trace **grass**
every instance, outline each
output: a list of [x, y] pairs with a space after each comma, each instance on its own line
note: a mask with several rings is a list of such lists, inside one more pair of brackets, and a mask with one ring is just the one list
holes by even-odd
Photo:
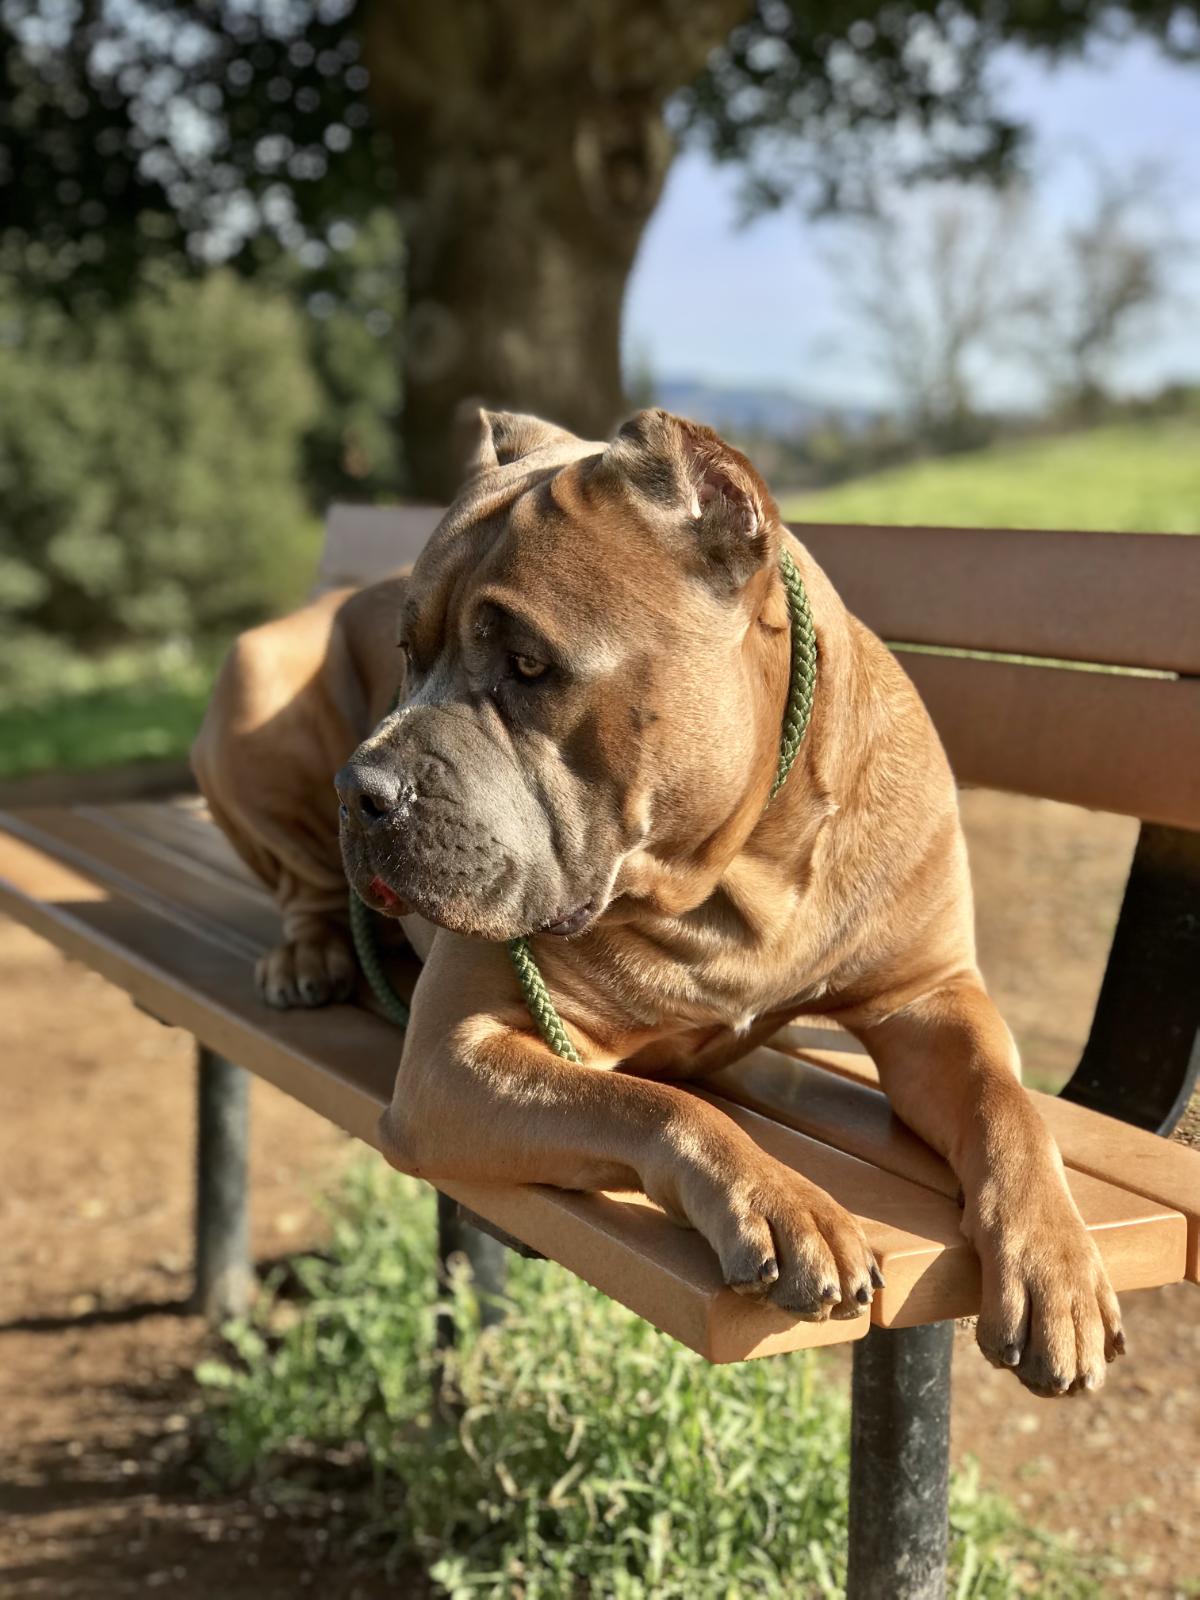
[[794, 520], [961, 526], [1025, 527], [1183, 533], [1200, 531], [1200, 418], [1106, 426], [1085, 432], [998, 445], [953, 457], [931, 459], [784, 502], [784, 516]]
[[[465, 1291], [454, 1300], [462, 1340], [453, 1375], [462, 1404], [458, 1422], [433, 1417], [432, 1207], [428, 1191], [372, 1162], [352, 1171], [334, 1216], [329, 1253], [294, 1264], [300, 1301], [267, 1297], [252, 1321], [231, 1330], [232, 1354], [198, 1369], [208, 1397], [207, 1468], [223, 1484], [252, 1482], [260, 1498], [302, 1511], [351, 1497], [345, 1558], [427, 1575], [436, 1594], [516, 1600], [735, 1600], [739, 1597], [834, 1596], [844, 1592], [849, 1418], [844, 1368], [824, 1357], [802, 1356], [724, 1367], [709, 1366], [550, 1263], [512, 1262], [507, 1319], [481, 1333]], [[1099, 1566], [1032, 1529], [969, 1473], [954, 1480], [952, 1594], [961, 1600], [1016, 1596], [1079, 1597], [1099, 1594]]]
[[23, 660], [0, 693], [0, 778], [13, 778], [44, 771], [82, 771], [143, 761], [184, 759], [209, 699], [218, 656], [215, 646], [190, 653], [169, 646], [122, 651], [94, 661], [68, 656], [39, 658], [36, 665]]

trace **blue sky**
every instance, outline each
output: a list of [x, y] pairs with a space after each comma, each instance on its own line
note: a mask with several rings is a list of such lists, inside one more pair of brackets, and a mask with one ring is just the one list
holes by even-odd
[[[837, 227], [812, 224], [796, 211], [773, 214], [740, 229], [736, 221], [737, 172], [694, 153], [679, 157], [643, 242], [625, 303], [626, 360], [642, 354], [657, 375], [687, 375], [723, 382], [776, 384], [834, 399], [876, 401], [884, 397], [881, 385], [849, 335], [827, 260]], [[1122, 376], [1128, 387], [1148, 387], [1171, 377], [1200, 379], [1200, 66], [1173, 65], [1146, 43], [1138, 41], [1053, 70], [1010, 51], [996, 67], [1004, 104], [1032, 127], [1036, 209], [1047, 225], [1083, 206], [1090, 181], [1089, 156], [1120, 173], [1143, 161], [1158, 162], [1168, 178], [1174, 228], [1193, 242], [1177, 269], [1178, 303], [1162, 313], [1140, 348], [1125, 361]]]

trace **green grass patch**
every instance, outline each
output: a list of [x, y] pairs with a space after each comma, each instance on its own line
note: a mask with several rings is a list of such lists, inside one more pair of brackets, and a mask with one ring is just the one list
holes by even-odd
[[33, 650], [24, 648], [16, 665], [0, 661], [7, 670], [0, 685], [0, 777], [13, 778], [44, 771], [83, 771], [133, 762], [184, 759], [207, 705], [221, 651], [217, 645], [192, 652], [169, 646], [132, 648], [92, 661], [78, 658], [38, 643]]
[[814, 521], [1194, 533], [1200, 530], [1200, 418], [1106, 426], [1079, 433], [996, 445], [984, 450], [930, 460], [883, 472], [828, 490], [789, 499], [783, 505], [785, 518]]
[[[453, 1375], [464, 1407], [458, 1424], [433, 1418], [432, 1206], [430, 1192], [372, 1162], [354, 1170], [335, 1210], [328, 1255], [294, 1263], [301, 1299], [264, 1297], [253, 1320], [231, 1330], [232, 1354], [198, 1369], [208, 1397], [207, 1466], [222, 1484], [253, 1484], [264, 1499], [308, 1506], [354, 1494], [350, 1544], [360, 1559], [427, 1573], [437, 1594], [524, 1600], [735, 1600], [739, 1597], [836, 1596], [844, 1591], [848, 1468], [848, 1413], [844, 1365], [807, 1354], [724, 1368], [708, 1365], [552, 1264], [512, 1261], [506, 1320], [481, 1333], [465, 1291], [453, 1300], [461, 1341]], [[966, 1474], [953, 1485], [953, 1596], [1082, 1597], [1099, 1593], [1099, 1566], [1023, 1525], [1013, 1510]]]

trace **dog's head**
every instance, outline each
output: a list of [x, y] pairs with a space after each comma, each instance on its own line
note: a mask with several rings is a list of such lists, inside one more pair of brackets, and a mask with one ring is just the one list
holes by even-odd
[[480, 412], [470, 476], [415, 566], [397, 627], [406, 662], [402, 699], [338, 774], [345, 867], [358, 892], [381, 910], [415, 909], [443, 927], [493, 940], [544, 931], [567, 936], [585, 929], [619, 897], [646, 895], [668, 867], [705, 878], [707, 864], [732, 854], [763, 808], [774, 770], [789, 659], [787, 606], [776, 574], [781, 530], [775, 503], [751, 464], [709, 429], [652, 409], [636, 415], [608, 446], [584, 441], [529, 416]]

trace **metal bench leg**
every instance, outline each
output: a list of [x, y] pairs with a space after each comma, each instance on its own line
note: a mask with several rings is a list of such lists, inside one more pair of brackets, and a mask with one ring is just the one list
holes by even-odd
[[249, 1258], [247, 1202], [248, 1128], [248, 1073], [201, 1045], [197, 1065], [198, 1121], [196, 1173], [195, 1265], [194, 1304], [214, 1326], [247, 1310], [253, 1276]]
[[950, 1369], [954, 1324], [947, 1322], [900, 1330], [874, 1328], [854, 1346], [853, 1367], [847, 1600], [941, 1600], [945, 1593], [948, 1535]]
[[452, 1257], [464, 1256], [470, 1267], [473, 1289], [479, 1296], [479, 1313], [482, 1326], [491, 1326], [501, 1320], [503, 1313], [499, 1300], [504, 1291], [507, 1265], [505, 1245], [473, 1226], [456, 1202], [437, 1192], [437, 1214], [436, 1274], [439, 1303], [435, 1325], [436, 1360], [433, 1381], [434, 1414], [444, 1423], [456, 1426], [464, 1407], [450, 1356], [457, 1344], [458, 1332], [447, 1292], [450, 1286]]
[[[481, 1297], [480, 1316], [483, 1326], [492, 1326], [501, 1319], [502, 1311], [497, 1299], [504, 1293], [507, 1266], [505, 1247], [499, 1240], [484, 1233], [467, 1221], [457, 1203], [439, 1192], [437, 1196], [437, 1279], [439, 1295], [443, 1294], [449, 1285], [451, 1258], [456, 1255], [464, 1256], [470, 1267], [474, 1289]], [[449, 1348], [455, 1341], [454, 1319], [448, 1308], [438, 1312], [436, 1335], [438, 1348]]]

